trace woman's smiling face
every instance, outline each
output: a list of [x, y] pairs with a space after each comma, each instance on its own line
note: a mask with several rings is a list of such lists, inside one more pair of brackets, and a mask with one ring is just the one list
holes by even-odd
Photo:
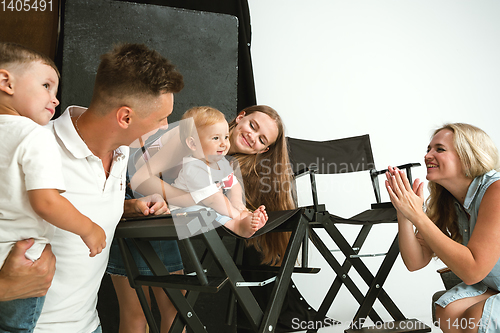
[[443, 186], [448, 182], [456, 180], [459, 177], [464, 177], [464, 173], [461, 161], [455, 149], [453, 139], [454, 133], [447, 129], [443, 129], [434, 136], [429, 145], [425, 157], [425, 162], [427, 169], [427, 180], [435, 182]]
[[245, 116], [244, 112], [236, 117], [236, 125], [233, 129], [230, 137], [231, 147], [229, 153], [256, 154], [264, 152], [268, 150], [269, 145], [273, 144], [277, 139], [279, 132], [276, 122], [266, 114], [261, 112], [254, 112]]

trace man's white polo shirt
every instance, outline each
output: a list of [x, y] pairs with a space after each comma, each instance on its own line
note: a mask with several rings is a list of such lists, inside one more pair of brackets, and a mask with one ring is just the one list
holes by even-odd
[[87, 109], [73, 106], [68, 108], [60, 117], [49, 124], [47, 128], [54, 133], [61, 154], [63, 174], [67, 190], [63, 195], [83, 214], [102, 227], [106, 234], [106, 248], [98, 255], [93, 258], [89, 257], [89, 250], [78, 235], [59, 229], [56, 230], [52, 243], [52, 250], [56, 257], [56, 271], [51, 287], [48, 292], [41, 316], [34, 332], [67, 333], [91, 333], [99, 326], [99, 320], [96, 308], [98, 291], [108, 260], [110, 247], [114, 234], [115, 228], [123, 213], [127, 164], [129, 147], [120, 147], [114, 153], [110, 176], [106, 179], [102, 161], [91, 152], [80, 137], [72, 123], [70, 115], [77, 116]]

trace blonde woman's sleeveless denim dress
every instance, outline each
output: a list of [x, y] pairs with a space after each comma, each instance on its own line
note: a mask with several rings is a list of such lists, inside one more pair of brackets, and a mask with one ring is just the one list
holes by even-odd
[[[463, 236], [463, 244], [467, 245], [475, 226], [480, 204], [486, 191], [491, 184], [500, 179], [500, 173], [493, 170], [485, 174], [474, 179], [469, 188], [462, 208], [460, 204], [456, 201], [456, 209], [458, 218], [459, 226]], [[461, 283], [448, 291], [435, 302], [438, 306], [445, 307], [452, 302], [464, 298], [478, 296], [486, 292], [488, 288], [498, 291], [500, 291], [500, 259], [487, 276], [480, 282], [473, 285], [468, 285]], [[487, 333], [500, 332], [500, 294], [496, 294], [488, 298], [485, 303], [478, 333]], [[466, 328], [464, 326], [470, 325], [470, 323], [453, 322], [439, 323], [446, 326]], [[466, 213], [470, 215], [469, 220]]]

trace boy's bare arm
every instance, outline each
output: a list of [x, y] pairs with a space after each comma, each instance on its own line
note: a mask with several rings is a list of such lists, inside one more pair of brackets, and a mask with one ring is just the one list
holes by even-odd
[[241, 212], [242, 211], [246, 211], [247, 209], [243, 202], [243, 191], [242, 186], [238, 183], [234, 184], [232, 188], [227, 192], [227, 196], [229, 199], [234, 208]]
[[87, 217], [81, 214], [67, 199], [60, 195], [58, 190], [54, 189], [41, 189], [37, 190], [32, 190], [28, 191], [28, 194], [31, 206], [38, 215], [48, 222], [59, 228], [66, 230], [79, 235], [87, 235], [92, 229], [91, 225], [93, 222]]
[[220, 189], [218, 192], [201, 201], [203, 205], [213, 209], [218, 213], [222, 215], [228, 216], [232, 218], [239, 217], [240, 211], [233, 206], [230, 201], [222, 192]]
[[54, 189], [38, 189], [28, 191], [28, 195], [31, 206], [36, 213], [42, 218], [53, 225], [57, 227], [79, 235], [91, 251], [91, 256], [94, 256], [102, 251], [106, 243], [106, 237], [103, 229], [78, 211], [67, 199], [60, 195], [58, 190]]

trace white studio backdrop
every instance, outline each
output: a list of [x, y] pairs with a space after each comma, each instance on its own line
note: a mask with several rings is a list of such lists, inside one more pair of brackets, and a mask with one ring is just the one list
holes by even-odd
[[[376, 166], [380, 169], [409, 162], [422, 162], [432, 131], [446, 122], [467, 122], [482, 128], [500, 146], [500, 60], [500, 0], [419, 0], [312, 0], [249, 0], [252, 28], [252, 57], [258, 103], [273, 106], [285, 121], [288, 136], [314, 140], [328, 140], [370, 133]], [[386, 290], [407, 317], [417, 318], [431, 325], [431, 297], [434, 292], [444, 288], [436, 270], [444, 265], [436, 260], [420, 272], [409, 273], [399, 257], [385, 285]], [[369, 207], [374, 200], [368, 174], [355, 175], [320, 176], [318, 180], [320, 200], [333, 214], [348, 217]], [[335, 275], [318, 253], [312, 250], [310, 262], [323, 268], [319, 275], [295, 275], [294, 279], [309, 303], [317, 309]], [[348, 325], [359, 305], [344, 287], [328, 314]], [[364, 251], [384, 252], [395, 235], [397, 225], [374, 226]], [[377, 269], [382, 259], [373, 258], [364, 260], [370, 268]], [[354, 239], [358, 229], [345, 227], [344, 231], [350, 241]], [[425, 166], [413, 170], [414, 177], [425, 179]], [[298, 193], [302, 204], [310, 203], [306, 189]], [[376, 307], [385, 320], [391, 319], [378, 302]], [[343, 327], [321, 329], [325, 332], [343, 332]], [[360, 290], [366, 292], [365, 284], [359, 279]], [[384, 200], [389, 198], [383, 188]]]

